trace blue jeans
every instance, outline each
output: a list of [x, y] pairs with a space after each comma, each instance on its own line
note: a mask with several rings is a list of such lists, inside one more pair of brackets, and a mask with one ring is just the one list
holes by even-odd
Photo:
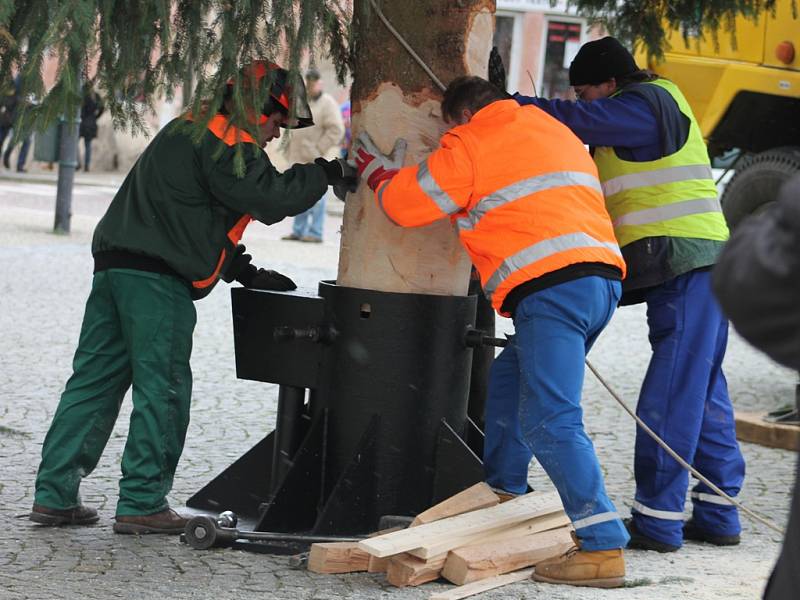
[[[682, 275], [651, 290], [646, 295], [649, 336], [653, 353], [639, 398], [637, 414], [680, 455], [729, 495], [736, 497], [743, 483], [745, 466], [736, 438], [733, 410], [722, 368], [728, 337], [728, 324], [711, 292], [709, 270], [699, 270]], [[633, 515], [637, 529], [647, 536], [672, 545], [681, 546], [685, 502], [689, 480], [687, 472], [642, 431], [637, 429], [634, 466], [637, 487]], [[698, 483], [692, 490], [693, 518], [698, 528], [720, 535], [737, 535], [741, 529], [736, 508], [717, 496], [704, 484]]]
[[300, 237], [309, 236], [322, 239], [325, 214], [325, 207], [328, 193], [326, 192], [314, 206], [302, 213], [294, 217], [292, 232], [295, 236]]
[[92, 138], [83, 137], [84, 147], [84, 158], [83, 165], [85, 171], [88, 171], [90, 167], [92, 152]]
[[[31, 143], [31, 135], [24, 137], [17, 159], [17, 163], [16, 167], [18, 171], [24, 169]], [[11, 140], [3, 155], [4, 162], [9, 162], [10, 157], [15, 145], [13, 142], [13, 135]], [[0, 135], [0, 146], [7, 135], [8, 131], [6, 128]]]
[[621, 293], [621, 282], [591, 275], [533, 293], [521, 301], [514, 316], [515, 334], [512, 341], [496, 359], [491, 370], [486, 409], [486, 434], [484, 460], [487, 483], [513, 493], [526, 492], [528, 464], [534, 455], [554, 484], [581, 542], [581, 548], [588, 551], [621, 548], [627, 545], [629, 536], [605, 490], [603, 478], [593, 445], [584, 430], [580, 403], [586, 354], [613, 314]]

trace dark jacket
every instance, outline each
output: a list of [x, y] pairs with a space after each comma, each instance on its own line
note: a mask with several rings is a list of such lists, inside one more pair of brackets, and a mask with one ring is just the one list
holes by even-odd
[[[714, 289], [724, 310], [743, 337], [777, 361], [800, 371], [800, 174], [784, 185], [775, 204], [765, 214], [750, 218], [738, 226], [720, 257], [713, 274]], [[791, 511], [782, 550], [764, 593], [764, 600], [795, 600], [800, 586], [800, 461], [798, 461]]]
[[[296, 165], [279, 174], [260, 147], [246, 134], [227, 125], [225, 117], [218, 115], [210, 124], [199, 144], [194, 143], [183, 119], [175, 119], [155, 136], [129, 173], [94, 232], [92, 247], [96, 271], [111, 268], [130, 268], [175, 274], [187, 282], [195, 299], [208, 294], [227, 267], [237, 243], [251, 218], [269, 224], [300, 213], [314, 205], [327, 189], [327, 178], [323, 168], [315, 164]], [[245, 170], [243, 177], [235, 175], [234, 164], [237, 132], [241, 139]]]
[[92, 91], [85, 95], [82, 103], [79, 130], [79, 136], [90, 140], [96, 138], [98, 132], [97, 121], [104, 112], [105, 108], [101, 98], [97, 93]]
[[741, 335], [776, 361], [800, 371], [800, 175], [783, 185], [777, 202], [764, 214], [747, 219], [734, 231], [713, 272], [714, 290], [724, 311]]

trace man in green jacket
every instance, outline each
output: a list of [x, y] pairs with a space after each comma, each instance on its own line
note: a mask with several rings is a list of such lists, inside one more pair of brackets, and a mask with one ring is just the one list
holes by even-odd
[[[93, 471], [111, 434], [125, 392], [133, 385], [133, 410], [122, 460], [122, 476], [114, 526], [116, 533], [181, 533], [187, 520], [167, 506], [167, 499], [188, 427], [192, 378], [190, 358], [196, 314], [192, 301], [208, 294], [219, 279], [237, 280], [253, 288], [290, 290], [295, 287], [290, 278], [254, 267], [238, 242], [251, 219], [271, 224], [309, 209], [330, 186], [346, 183], [344, 162], [318, 159], [315, 164], [299, 164], [279, 175], [262, 149], [268, 141], [280, 137], [280, 128], [311, 125], [302, 82], [290, 82], [286, 70], [259, 60], [243, 69], [244, 86], [260, 85], [267, 99], [261, 110], [246, 109], [247, 123], [234, 123], [232, 86], [219, 112], [211, 118], [201, 141], [195, 144], [187, 125], [191, 115], [180, 116], [156, 136], [133, 167], [95, 230], [92, 248], [95, 263], [93, 281], [70, 377], [44, 442], [30, 520], [47, 525], [85, 525], [98, 521], [97, 511], [81, 504], [78, 492], [81, 479]], [[243, 150], [244, 174], [234, 168], [237, 145]]]

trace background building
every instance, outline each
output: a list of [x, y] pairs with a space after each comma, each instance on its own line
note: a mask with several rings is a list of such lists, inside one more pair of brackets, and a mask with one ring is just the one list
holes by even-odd
[[600, 28], [589, 26], [586, 19], [578, 16], [573, 8], [567, 6], [566, 0], [560, 0], [552, 7], [550, 0], [497, 0], [496, 24], [494, 40], [506, 65], [509, 91], [552, 98], [570, 98], [572, 94], [568, 79], [568, 67], [581, 45], [586, 42], [604, 35]]

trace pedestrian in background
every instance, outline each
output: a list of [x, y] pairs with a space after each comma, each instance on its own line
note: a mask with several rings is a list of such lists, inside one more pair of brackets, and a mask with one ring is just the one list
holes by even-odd
[[84, 92], [81, 110], [81, 120], [79, 128], [79, 136], [83, 139], [84, 147], [83, 169], [86, 173], [90, 170], [91, 156], [91, 148], [92, 140], [96, 138], [98, 134], [98, 128], [97, 121], [104, 112], [105, 108], [102, 99], [94, 89], [91, 83], [87, 82], [84, 86]]
[[352, 142], [351, 103], [349, 98], [340, 105], [340, 111], [342, 116], [345, 129], [344, 138], [341, 145], [341, 150], [340, 157], [346, 159], [348, 156]]
[[[314, 160], [319, 157], [329, 160], [339, 157], [341, 143], [345, 133], [344, 124], [338, 103], [333, 97], [323, 91], [323, 83], [319, 71], [310, 67], [305, 77], [309, 103], [315, 126], [306, 129], [295, 131], [291, 134], [288, 144], [287, 157], [289, 164], [306, 163]], [[291, 234], [282, 239], [316, 243], [321, 243], [323, 239], [326, 200], [329, 192], [327, 190], [313, 207], [295, 217]]]
[[[10, 158], [17, 141], [16, 131], [12, 130], [10, 137], [9, 134], [9, 129], [13, 127], [16, 120], [20, 112], [24, 107], [26, 102], [21, 96], [21, 79], [19, 75], [14, 79], [13, 91], [10, 97], [6, 96], [4, 99], [4, 116], [0, 125], [0, 149], [4, 141], [8, 136], [9, 140], [8, 146], [3, 154], [3, 164], [6, 169], [10, 169]], [[16, 164], [16, 171], [21, 173], [26, 172], [25, 166], [31, 142], [31, 136], [28, 134], [21, 139], [21, 145]]]

